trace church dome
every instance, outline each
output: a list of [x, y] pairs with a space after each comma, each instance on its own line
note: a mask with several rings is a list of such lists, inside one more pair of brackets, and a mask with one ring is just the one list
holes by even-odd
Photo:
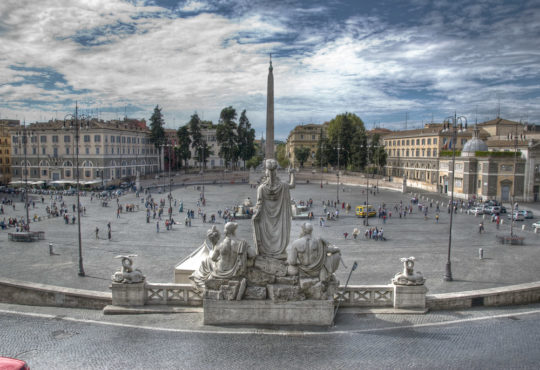
[[488, 147], [486, 143], [482, 140], [479, 137], [479, 129], [475, 126], [473, 137], [465, 143], [463, 147], [461, 152], [461, 156], [474, 156], [476, 151], [488, 151]]

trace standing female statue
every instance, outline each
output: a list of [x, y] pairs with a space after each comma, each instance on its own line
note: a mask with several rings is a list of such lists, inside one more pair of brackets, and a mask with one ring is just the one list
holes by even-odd
[[265, 160], [266, 178], [258, 188], [257, 193], [257, 201], [252, 219], [254, 231], [254, 236], [257, 255], [265, 256], [280, 259], [287, 259], [286, 249], [289, 242], [291, 222], [291, 199], [289, 190], [295, 187], [294, 171], [289, 167], [289, 183], [281, 182], [277, 176], [277, 161], [273, 159]]

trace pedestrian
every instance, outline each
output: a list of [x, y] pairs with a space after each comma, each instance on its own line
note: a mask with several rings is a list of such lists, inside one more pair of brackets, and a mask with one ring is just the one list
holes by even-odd
[[348, 236], [348, 232], [344, 232], [344, 236], [345, 240], [346, 240]]
[[483, 222], [480, 222], [479, 227], [479, 231], [477, 232], [481, 233], [484, 232], [484, 227]]
[[356, 240], [359, 233], [359, 232], [358, 228], [354, 228], [353, 231], [353, 233], [352, 234], [354, 239]]
[[157, 221], [156, 224], [156, 229], [159, 234], [159, 221]]
[[437, 224], [439, 221], [439, 216], [438, 212], [435, 216], [436, 222]]
[[95, 230], [96, 239], [99, 239], [99, 229], [97, 226]]

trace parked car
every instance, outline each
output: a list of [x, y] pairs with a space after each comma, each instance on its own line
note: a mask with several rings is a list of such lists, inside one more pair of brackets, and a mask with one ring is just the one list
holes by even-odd
[[491, 210], [490, 214], [493, 215], [497, 215], [501, 213], [501, 207], [499, 206], [493, 206], [492, 208], [491, 206]]
[[500, 213], [502, 214], [506, 214], [507, 212], [506, 208], [504, 206], [500, 206], [500, 210], [501, 208]]
[[469, 215], [470, 214], [472, 214], [476, 216], [484, 214], [484, 208], [482, 207], [474, 207], [468, 210]]
[[540, 228], [540, 221], [536, 221], [536, 222], [532, 224], [532, 227], [535, 229], [539, 230]]
[[523, 210], [519, 211], [524, 217], [526, 219], [530, 219], [534, 218], [533, 212], [529, 210]]
[[525, 218], [524, 217], [522, 213], [515, 211], [512, 218], [511, 214], [508, 214], [507, 217], [509, 219], [511, 218], [516, 221], [524, 221]]

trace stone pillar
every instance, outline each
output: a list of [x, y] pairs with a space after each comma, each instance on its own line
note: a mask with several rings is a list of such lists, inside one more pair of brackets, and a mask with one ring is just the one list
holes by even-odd
[[398, 285], [394, 284], [394, 308], [399, 309], [406, 309], [417, 308], [424, 309], [426, 306], [426, 292], [429, 290], [423, 285]]
[[112, 304], [116, 306], [143, 306], [145, 303], [145, 295], [144, 282], [138, 283], [120, 283], [112, 282], [111, 286], [112, 294]]
[[270, 59], [270, 64], [269, 69], [267, 87], [267, 105], [266, 128], [266, 136], [265, 155], [265, 159], [275, 159], [274, 150], [274, 91], [273, 70], [272, 63]]

